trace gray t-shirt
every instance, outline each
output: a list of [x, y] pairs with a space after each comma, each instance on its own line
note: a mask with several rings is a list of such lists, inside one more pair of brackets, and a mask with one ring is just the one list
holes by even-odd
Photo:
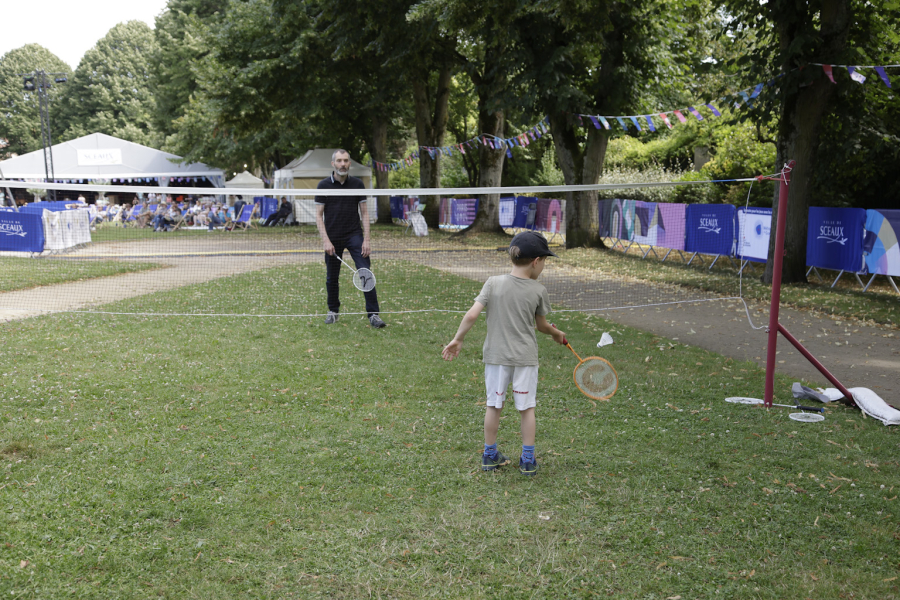
[[523, 366], [538, 365], [538, 351], [535, 330], [535, 315], [547, 315], [550, 311], [550, 302], [546, 288], [535, 280], [519, 278], [509, 274], [490, 277], [475, 300], [487, 309], [487, 334], [483, 350], [483, 363], [511, 366]]

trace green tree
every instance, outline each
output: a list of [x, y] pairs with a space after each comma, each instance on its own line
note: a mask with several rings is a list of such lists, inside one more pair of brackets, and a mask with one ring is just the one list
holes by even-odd
[[[7, 147], [0, 147], [0, 158], [24, 154], [42, 148], [40, 117], [37, 93], [24, 91], [22, 75], [39, 70], [50, 73], [64, 73], [69, 77], [72, 71], [68, 65], [48, 50], [37, 44], [30, 44], [10, 51], [0, 57], [0, 138], [5, 138], [8, 142]], [[51, 86], [49, 91], [51, 126], [51, 134], [64, 131], [65, 123], [58, 110], [60, 96], [65, 84]], [[53, 135], [54, 142], [57, 135]]]
[[[372, 111], [373, 127], [382, 134], [367, 145], [374, 159], [385, 163], [389, 136], [395, 140], [407, 134], [400, 125], [408, 121], [387, 120], [384, 115], [405, 113], [411, 108], [414, 121], [416, 142], [419, 147], [444, 147], [448, 121], [452, 76], [458, 60], [455, 36], [441, 30], [433, 16], [423, 15], [411, 21], [406, 17], [414, 3], [410, 0], [387, 0], [375, 3], [358, 0], [329, 0], [322, 3], [325, 7], [318, 21], [320, 30], [326, 32], [335, 57], [344, 60], [351, 58], [365, 69], [373, 95], [363, 98], [362, 109]], [[420, 187], [440, 187], [443, 155], [422, 150], [418, 162]], [[439, 198], [430, 196], [425, 199], [424, 217], [430, 226], [437, 227], [439, 219]], [[376, 172], [380, 187], [387, 187], [388, 172]], [[389, 126], [393, 135], [388, 136]]]
[[[776, 170], [789, 160], [796, 160], [789, 188], [782, 279], [786, 282], [806, 282], [806, 243], [808, 211], [817, 186], [832, 177], [821, 170], [822, 159], [829, 151], [821, 146], [827, 118], [834, 115], [839, 97], [854, 85], [847, 77], [833, 84], [818, 64], [869, 64], [896, 53], [898, 41], [896, 29], [898, 14], [896, 2], [873, 3], [862, 0], [819, 0], [815, 2], [796, 2], [792, 0], [772, 0], [762, 3], [746, 0], [729, 0], [725, 4], [735, 19], [729, 28], [729, 34], [753, 39], [752, 51], [734, 61], [746, 83], [772, 81], [773, 85], [765, 87], [757, 100], [757, 109], [748, 113], [753, 119], [776, 122]], [[769, 260], [762, 280], [772, 282], [774, 261]], [[867, 107], [855, 106], [852, 111], [858, 115], [867, 111]], [[781, 209], [776, 192], [773, 217]], [[774, 235], [769, 250], [770, 260], [774, 251]]]
[[60, 115], [67, 127], [60, 139], [70, 139], [97, 132], [153, 147], [160, 147], [162, 139], [153, 124], [155, 103], [150, 87], [150, 61], [155, 52], [156, 44], [152, 30], [143, 21], [129, 21], [115, 26], [88, 51], [63, 91], [60, 101]]
[[199, 89], [193, 67], [209, 52], [203, 32], [225, 11], [227, 0], [168, 0], [166, 8], [156, 19], [154, 34], [156, 50], [151, 63], [151, 86], [156, 102], [156, 110], [154, 114], [154, 125], [164, 136], [174, 133], [174, 121], [185, 113], [190, 97]]
[[[544, 10], [529, 12], [518, 22], [522, 38], [530, 42], [518, 46], [518, 62], [523, 66], [516, 83], [522, 103], [537, 114], [547, 114], [558, 161], [567, 185], [596, 184], [602, 175], [606, 152], [611, 136], [623, 134], [614, 122], [613, 129], [597, 128], [588, 120], [578, 118], [576, 114], [614, 115], [653, 114], [662, 105], [669, 105], [693, 90], [682, 83], [698, 68], [689, 59], [697, 55], [698, 23], [702, 25], [706, 4], [698, 1], [675, 3], [666, 0], [606, 1], [559, 0], [543, 4]], [[597, 229], [597, 194], [593, 192], [569, 192], [567, 196], [566, 216], [567, 246], [602, 246]]]

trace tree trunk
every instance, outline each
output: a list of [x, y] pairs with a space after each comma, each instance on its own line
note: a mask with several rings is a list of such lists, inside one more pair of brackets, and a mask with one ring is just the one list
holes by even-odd
[[[478, 210], [475, 219], [472, 224], [459, 233], [464, 235], [471, 232], [494, 232], [503, 233], [499, 217], [500, 194], [481, 194], [479, 198]], [[506, 154], [506, 148], [493, 149], [485, 145], [481, 145], [479, 153], [479, 174], [478, 187], [497, 187], [501, 186], [503, 165]], [[487, 102], [480, 97], [479, 102], [479, 119], [480, 131], [490, 136], [502, 137], [505, 126], [505, 115], [504, 111], [490, 112], [484, 108]]]
[[[385, 115], [376, 112], [372, 118], [372, 138], [371, 155], [374, 160], [381, 163], [387, 162], [387, 143], [388, 121]], [[390, 196], [379, 195], [377, 199], [377, 214], [379, 223], [391, 223]], [[374, 168], [376, 189], [389, 189], [389, 172]]]
[[[565, 115], [558, 113], [550, 116], [551, 132], [556, 152], [567, 185], [586, 185], [597, 184], [602, 174], [604, 160], [609, 138], [607, 131], [589, 127], [587, 134], [588, 138], [583, 152], [577, 137], [574, 123]], [[566, 247], [605, 247], [599, 235], [599, 225], [597, 193], [592, 191], [567, 192], [566, 217]]]
[[[796, 160], [789, 187], [782, 275], [782, 283], [806, 282], [806, 250], [809, 206], [822, 121], [827, 111], [834, 88], [833, 84], [820, 73], [810, 84], [787, 90], [782, 102], [777, 145], [777, 171], [789, 160]], [[819, 18], [822, 45], [819, 56], [809, 59], [827, 64], [839, 56], [845, 45], [850, 22], [849, 0], [825, 0], [822, 4]], [[785, 22], [776, 24], [782, 49], [790, 47], [803, 28], [803, 20], [785, 18]], [[773, 277], [775, 236], [771, 236], [766, 268], [762, 279], [763, 283], [771, 283]], [[779, 207], [779, 191], [776, 187], [773, 205], [773, 224], [777, 222]], [[814, 15], [808, 14], [802, 17], [812, 21]], [[811, 10], [803, 6], [802, 11]]]
[[[436, 89], [433, 94], [429, 83], [430, 73], [424, 72], [412, 82], [417, 138], [419, 146], [438, 148], [443, 146], [449, 114], [449, 107], [451, 72], [449, 65], [444, 65], [438, 73]], [[420, 178], [420, 188], [439, 188], [441, 184], [441, 152], [434, 151], [434, 157], [420, 148], [419, 152]], [[435, 228], [439, 226], [439, 210], [440, 198], [436, 196], [429, 196], [422, 199], [425, 203], [424, 217], [429, 227]]]

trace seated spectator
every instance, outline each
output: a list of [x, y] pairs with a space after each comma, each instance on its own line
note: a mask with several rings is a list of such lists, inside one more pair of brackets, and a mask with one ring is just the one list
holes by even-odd
[[291, 203], [287, 199], [283, 197], [280, 205], [278, 211], [270, 215], [263, 224], [263, 226], [274, 226], [281, 222], [285, 221], [292, 213], [293, 208]]
[[226, 225], [226, 220], [222, 210], [212, 206], [207, 216], [208, 222], [208, 231], [212, 231], [214, 228]]
[[171, 203], [159, 205], [157, 213], [153, 220], [154, 231], [168, 231], [173, 228], [180, 214], [175, 205]]

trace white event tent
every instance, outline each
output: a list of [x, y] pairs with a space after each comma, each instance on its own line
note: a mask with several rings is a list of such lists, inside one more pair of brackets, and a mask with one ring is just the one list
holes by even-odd
[[[315, 190], [319, 182], [326, 177], [330, 176], [333, 170], [331, 165], [332, 155], [336, 149], [317, 149], [306, 151], [303, 156], [293, 161], [283, 168], [274, 172], [275, 186], [274, 194], [278, 195], [278, 189], [306, 189]], [[308, 198], [295, 196], [292, 198], [295, 218], [301, 223], [315, 223], [314, 191]], [[372, 169], [356, 161], [351, 158], [350, 175], [361, 179], [366, 188], [371, 189]], [[377, 204], [374, 197], [370, 197], [366, 203], [371, 223], [377, 219]]]
[[227, 188], [260, 189], [266, 187], [262, 179], [255, 176], [245, 170], [241, 173], [237, 174], [234, 178], [225, 182], [225, 187]]
[[[224, 172], [201, 163], [181, 164], [179, 156], [100, 133], [95, 133], [51, 146], [55, 181], [70, 182], [155, 183], [161, 187], [206, 179], [215, 187], [223, 188], [225, 179]], [[5, 178], [25, 180], [45, 180], [44, 151], [38, 150], [0, 162], [0, 168]]]

